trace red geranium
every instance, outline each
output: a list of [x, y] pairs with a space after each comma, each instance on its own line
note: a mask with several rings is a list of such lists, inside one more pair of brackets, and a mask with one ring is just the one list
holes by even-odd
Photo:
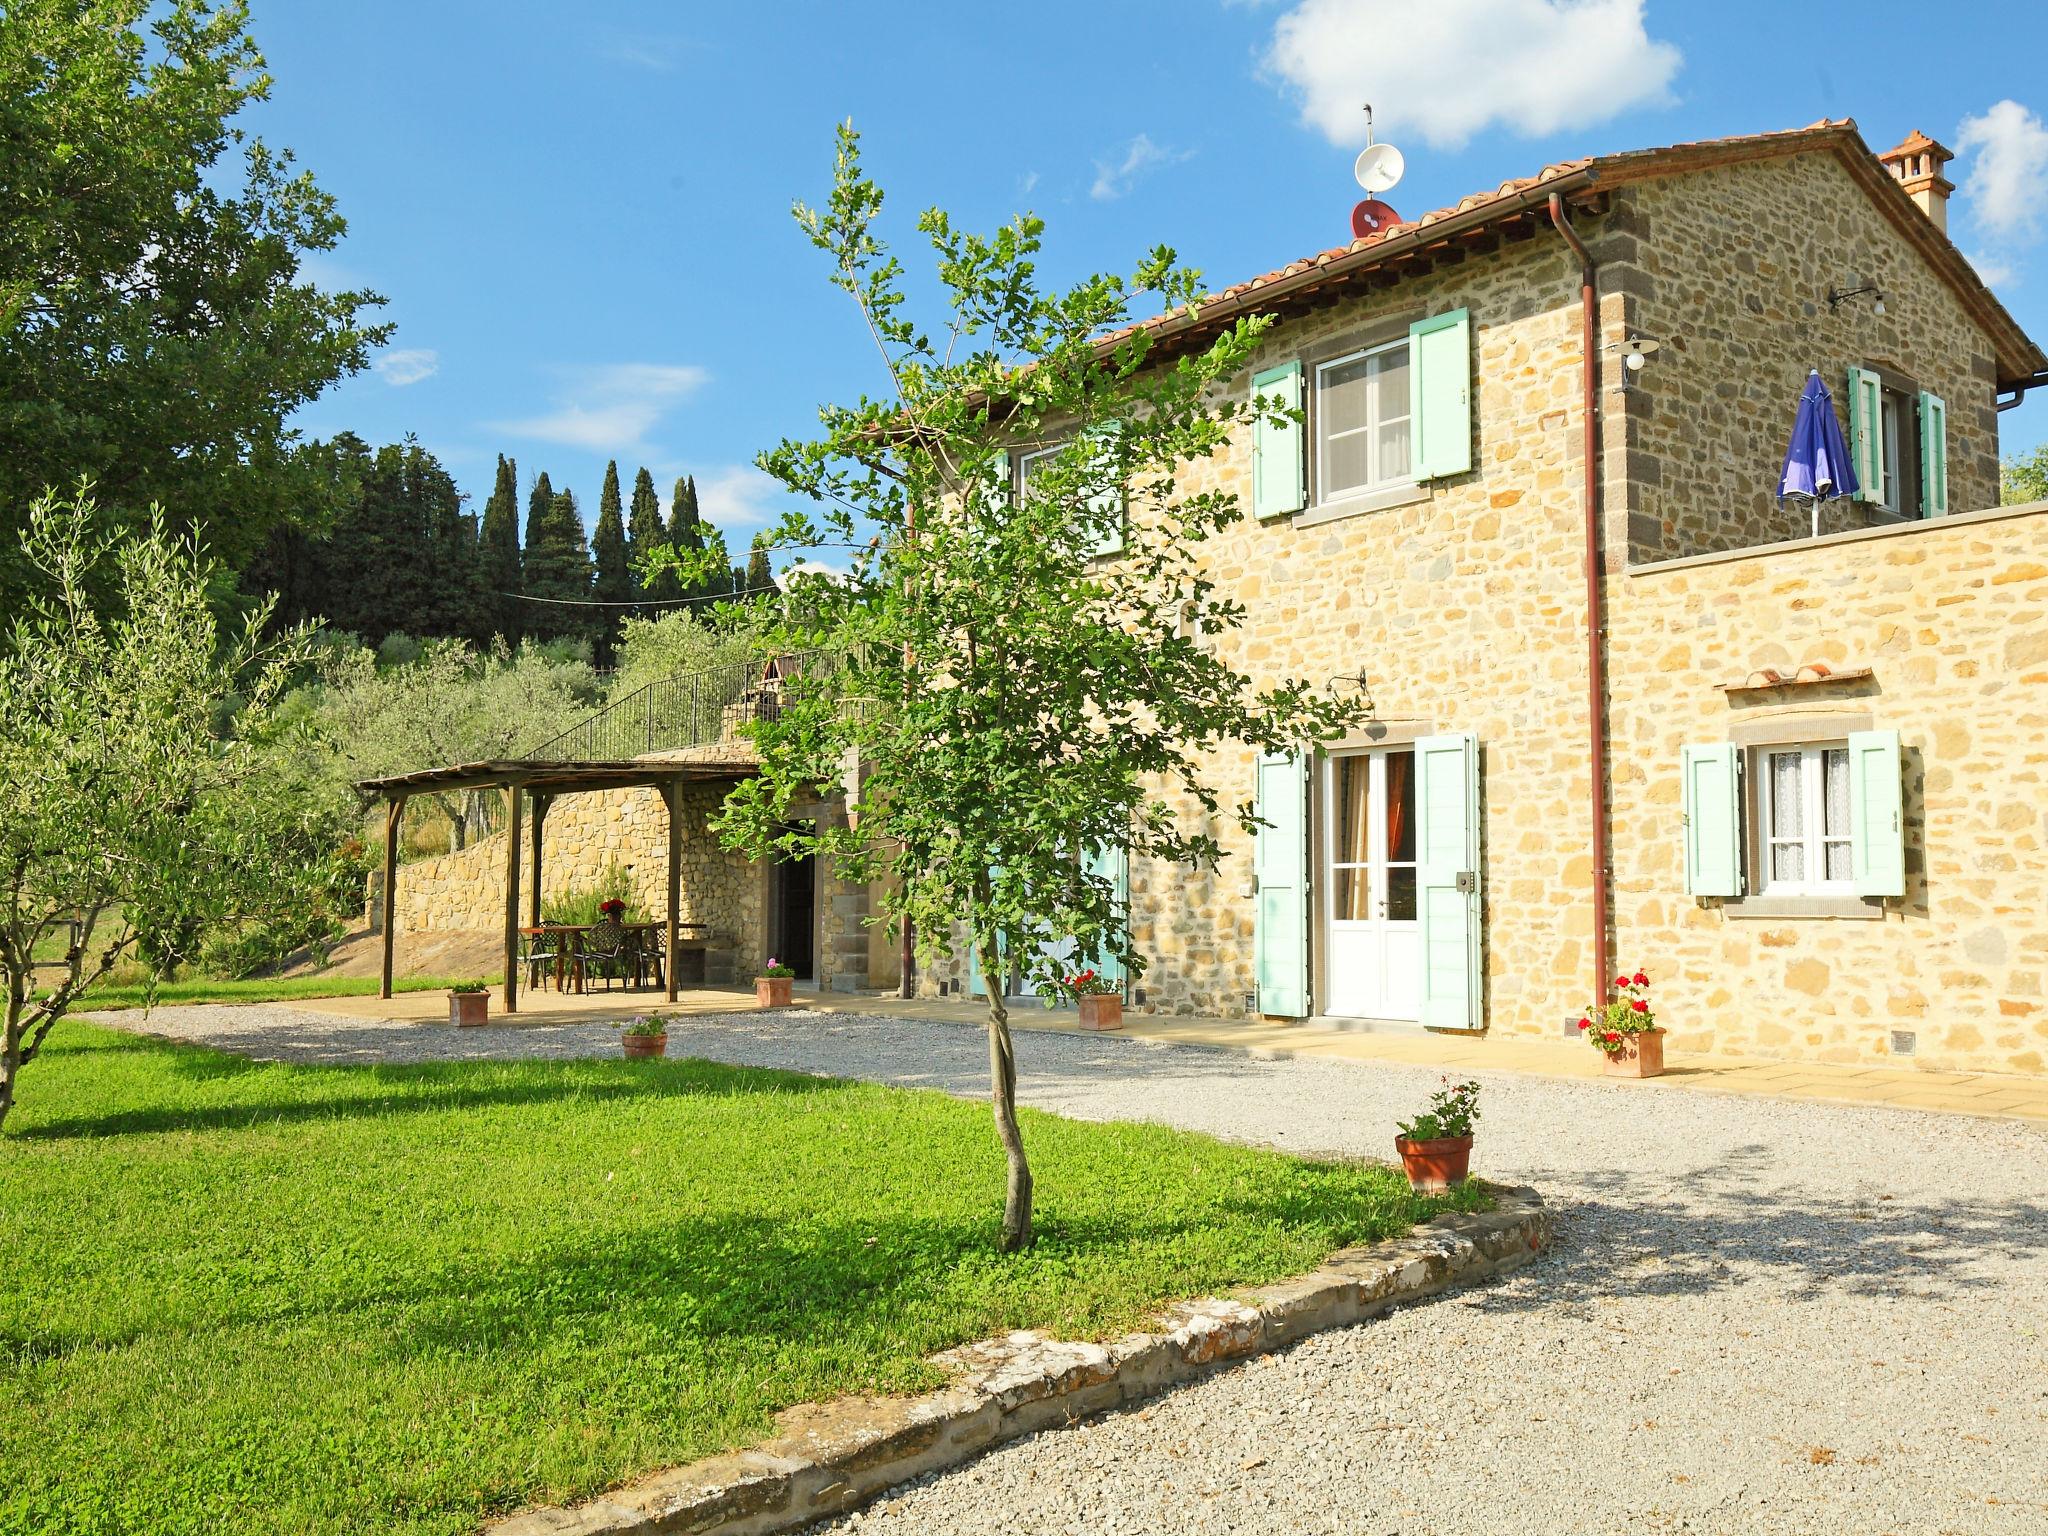
[[1632, 1011], [1639, 1013], [1646, 1013], [1650, 1010], [1647, 1002], [1641, 999], [1634, 999], [1631, 1004]]
[[1646, 987], [1650, 984], [1646, 973], [1638, 971], [1633, 979], [1633, 985], [1640, 987]]
[[1584, 1031], [1590, 1029], [1591, 1026], [1589, 1018], [1582, 1018], [1578, 1024], [1579, 1030]]
[[1614, 985], [1618, 988], [1625, 988], [1631, 985], [1631, 979], [1626, 975], [1616, 977]]

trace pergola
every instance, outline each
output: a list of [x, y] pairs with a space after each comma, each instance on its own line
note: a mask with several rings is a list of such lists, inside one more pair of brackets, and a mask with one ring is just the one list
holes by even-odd
[[665, 974], [668, 1001], [677, 1000], [681, 832], [676, 798], [682, 785], [693, 782], [735, 782], [756, 772], [751, 762], [649, 759], [621, 761], [545, 762], [526, 760], [491, 761], [424, 770], [357, 783], [358, 791], [383, 798], [386, 810], [382, 889], [384, 915], [380, 996], [390, 998], [393, 987], [398, 845], [405, 803], [414, 793], [500, 789], [506, 801], [506, 890], [504, 916], [504, 1011], [517, 1012], [522, 854], [522, 824], [525, 802], [532, 800], [527, 927], [540, 925], [544, 823], [549, 805], [560, 795], [648, 787], [661, 794], [667, 813], [666, 863]]

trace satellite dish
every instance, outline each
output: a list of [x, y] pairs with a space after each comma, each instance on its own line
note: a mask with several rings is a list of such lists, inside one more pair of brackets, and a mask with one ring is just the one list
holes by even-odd
[[1353, 238], [1362, 240], [1384, 232], [1402, 222], [1400, 215], [1389, 204], [1377, 199], [1367, 199], [1354, 206], [1351, 222]]
[[1405, 168], [1404, 155], [1392, 144], [1369, 144], [1357, 157], [1354, 168], [1355, 179], [1367, 193], [1376, 195], [1390, 189], [1400, 181]]

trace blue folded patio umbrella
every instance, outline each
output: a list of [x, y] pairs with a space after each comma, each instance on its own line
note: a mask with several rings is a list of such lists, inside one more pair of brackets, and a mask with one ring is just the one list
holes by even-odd
[[1857, 495], [1859, 485], [1830, 392], [1816, 369], [1810, 373], [1798, 405], [1792, 434], [1781, 472], [1778, 497], [1807, 497], [1813, 504], [1814, 534], [1819, 535], [1819, 501]]

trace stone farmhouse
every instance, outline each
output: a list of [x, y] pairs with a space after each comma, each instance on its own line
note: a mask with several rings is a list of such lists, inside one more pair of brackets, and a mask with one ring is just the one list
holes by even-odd
[[[1228, 855], [1214, 872], [1118, 863], [1145, 972], [1127, 1001], [1140, 1011], [1344, 1020], [1371, 1027], [1561, 1036], [1616, 970], [1650, 972], [1673, 1049], [2033, 1074], [2048, 1063], [2048, 505], [1998, 506], [1998, 410], [2048, 380], [2048, 363], [1945, 235], [1946, 149], [1919, 134], [1880, 156], [1846, 123], [1568, 161], [1223, 291], [1199, 311], [1152, 322], [1164, 357], [1245, 312], [1279, 316], [1242, 387], [1300, 407], [1301, 422], [1251, 432], [1202, 471], [1236, 491], [1250, 516], [1214, 544], [1210, 571], [1253, 615], [1225, 644], [1253, 678], [1303, 677], [1367, 691], [1373, 719], [1352, 738], [1300, 759], [1224, 758], [1212, 766], [1227, 803], [1255, 787], [1265, 827], [1215, 826]], [[868, 923], [872, 894], [808, 866], [757, 867], [715, 849], [702, 827], [715, 796], [683, 806], [684, 906], [718, 928], [706, 975], [738, 975], [774, 952], [827, 988], [896, 989], [896, 946]], [[608, 859], [632, 866], [657, 905], [664, 810], [650, 790], [567, 801], [549, 822], [553, 885], [586, 881]], [[1794, 408], [1811, 370], [1835, 393], [1863, 490], [1817, 507], [1774, 495]], [[506, 859], [486, 846], [406, 870], [400, 927], [494, 926]], [[922, 995], [971, 995], [982, 982], [957, 958], [909, 978]]]

